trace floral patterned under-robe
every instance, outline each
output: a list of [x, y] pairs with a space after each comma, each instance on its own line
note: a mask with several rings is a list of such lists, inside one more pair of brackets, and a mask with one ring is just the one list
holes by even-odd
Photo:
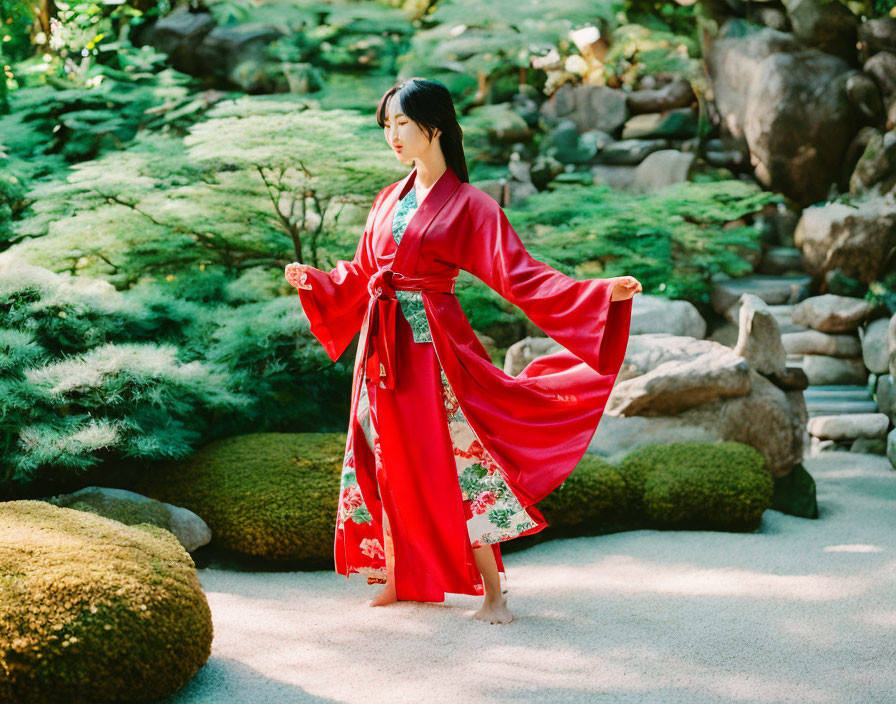
[[[540, 526], [524, 508], [503, 479], [493, 459], [482, 445], [464, 416], [445, 374], [441, 371], [442, 393], [464, 506], [469, 537], [473, 548], [518, 537]], [[433, 343], [420, 292], [397, 290], [396, 294], [403, 314], [410, 326], [416, 343]], [[347, 462], [343, 472], [339, 520], [369, 521], [370, 517], [357, 484], [351, 462]], [[411, 188], [400, 202], [393, 219], [393, 237], [398, 244], [417, 206], [415, 189]], [[362, 384], [358, 411], [364, 434], [378, 464], [381, 456], [378, 440], [369, 420], [369, 401], [366, 384]], [[369, 539], [360, 547], [373, 563], [383, 564], [384, 548], [377, 539]], [[372, 567], [359, 569], [368, 577], [368, 583], [386, 583], [385, 568]]]

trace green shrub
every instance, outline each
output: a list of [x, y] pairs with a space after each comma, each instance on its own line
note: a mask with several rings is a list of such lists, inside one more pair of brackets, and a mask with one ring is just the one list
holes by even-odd
[[595, 529], [602, 530], [615, 529], [630, 516], [629, 505], [625, 489], [625, 483], [618, 469], [603, 459], [592, 454], [586, 454], [568, 478], [560, 486], [537, 505], [551, 526], [562, 531], [569, 529], [579, 532], [591, 532]]
[[257, 433], [218, 440], [202, 448], [186, 461], [170, 464], [142, 476], [132, 491], [184, 507], [199, 515], [210, 527], [217, 545], [249, 555], [278, 560], [332, 561], [333, 536], [346, 438], [345, 433]]
[[645, 517], [664, 527], [728, 530], [755, 530], [759, 525], [763, 511], [772, 505], [773, 479], [762, 454], [752, 446], [736, 442], [715, 443], [673, 443], [665, 445], [647, 445], [635, 449], [624, 458], [620, 467], [629, 495]]
[[194, 561], [169, 531], [147, 524], [130, 526], [86, 512], [57, 507], [42, 501], [13, 501], [0, 504], [0, 701], [32, 704], [61, 701], [77, 704], [118, 701], [152, 701], [177, 692], [210, 657], [213, 632], [210, 608], [197, 578]]
[[[61, 487], [77, 471], [108, 464], [167, 461], [184, 458], [205, 442], [251, 429], [258, 430], [337, 430], [345, 427], [351, 374], [344, 364], [333, 365], [311, 334], [296, 293], [242, 305], [210, 304], [177, 298], [158, 286], [120, 292], [104, 281], [58, 274], [22, 262], [7, 252], [0, 255], [0, 491], [15, 483], [23, 485], [58, 474]], [[244, 300], [253, 296], [249, 280], [231, 292]], [[257, 296], [263, 298], [267, 281], [261, 281]], [[58, 493], [51, 485], [43, 493]]]

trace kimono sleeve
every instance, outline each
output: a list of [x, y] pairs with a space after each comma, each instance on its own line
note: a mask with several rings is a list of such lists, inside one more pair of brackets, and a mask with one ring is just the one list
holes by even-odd
[[339, 358], [360, 328], [370, 299], [367, 283], [377, 268], [372, 246], [373, 225], [377, 208], [385, 188], [376, 198], [368, 216], [364, 232], [359, 242], [352, 261], [338, 260], [336, 266], [328, 273], [312, 267], [306, 267], [307, 277], [305, 281], [311, 285], [311, 289], [297, 288], [302, 308], [309, 321], [311, 331], [324, 348], [331, 360], [335, 362]]
[[617, 374], [622, 365], [629, 337], [632, 300], [610, 301], [615, 282], [611, 279], [574, 279], [532, 257], [510, 224], [502, 208], [490, 198], [490, 202], [471, 207], [473, 229], [469, 256], [461, 267], [476, 276], [510, 302], [517, 306], [545, 333], [599, 373], [606, 375]]

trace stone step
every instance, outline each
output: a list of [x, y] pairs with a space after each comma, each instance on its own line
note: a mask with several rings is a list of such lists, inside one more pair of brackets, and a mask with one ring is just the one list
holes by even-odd
[[810, 385], [804, 390], [804, 394], [807, 398], [811, 396], [817, 398], [838, 398], [849, 397], [872, 398], [867, 386], [861, 385]]
[[848, 415], [872, 413], [877, 413], [879, 410], [876, 403], [870, 400], [864, 401], [842, 401], [816, 402], [812, 403], [807, 400], [807, 412], [810, 417], [818, 415]]

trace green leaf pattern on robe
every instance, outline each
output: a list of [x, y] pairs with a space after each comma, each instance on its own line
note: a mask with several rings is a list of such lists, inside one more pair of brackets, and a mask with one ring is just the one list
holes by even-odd
[[[396, 290], [396, 295], [403, 314], [413, 331], [414, 341], [419, 343], [432, 341], [431, 333], [425, 311], [421, 292]], [[395, 242], [399, 245], [408, 223], [418, 207], [416, 199], [415, 189], [411, 188], [401, 201], [393, 217], [392, 229]]]

